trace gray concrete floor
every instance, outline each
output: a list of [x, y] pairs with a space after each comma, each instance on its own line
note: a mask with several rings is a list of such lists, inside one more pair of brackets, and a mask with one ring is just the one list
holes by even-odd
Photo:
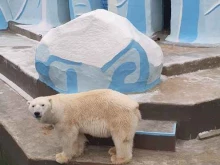
[[[10, 87], [6, 84], [0, 80], [0, 123], [10, 134], [16, 142], [30, 159], [39, 160], [50, 160], [54, 161], [54, 155], [61, 150], [58, 140], [53, 131], [46, 130], [43, 125], [37, 122], [30, 114], [27, 110], [26, 100], [25, 100], [19, 95]], [[133, 161], [129, 164], [134, 165], [196, 165], [220, 165], [220, 137], [216, 137], [202, 141], [198, 140], [184, 141], [177, 141], [177, 148], [176, 152], [162, 152], [134, 149], [134, 156]], [[99, 147], [91, 146], [86, 149], [85, 154], [81, 157], [74, 160], [73, 161], [84, 163], [89, 162], [105, 164], [110, 164], [110, 158], [107, 153], [108, 147]]]
[[[153, 102], [156, 103], [177, 104], [190, 105], [209, 100], [213, 100], [220, 97], [220, 69], [211, 69], [182, 75], [170, 77], [164, 82], [151, 91], [143, 94], [131, 95], [131, 97], [141, 103]], [[33, 77], [37, 80], [38, 78], [38, 74], [35, 68], [34, 62], [35, 56], [35, 50], [38, 42], [7, 31], [0, 31], [0, 55], [7, 59], [16, 65], [20, 67], [23, 72]], [[197, 48], [175, 47], [171, 45], [161, 45], [164, 52], [165, 60], [165, 66], [176, 64], [174, 65], [178, 65], [188, 61], [192, 61], [197, 59], [201, 59], [213, 56], [220, 56], [220, 48]]]
[[[45, 130], [43, 125], [38, 123], [28, 112], [27, 109], [26, 101], [7, 85], [0, 80], [0, 123], [10, 134], [29, 158], [36, 160], [54, 160], [54, 155], [60, 151], [59, 143], [53, 131], [49, 131]], [[170, 78], [159, 87], [145, 95], [134, 95], [135, 98], [145, 101], [151, 101], [159, 102], [164, 101], [193, 104], [192, 100], [195, 96], [199, 102], [201, 101], [219, 98], [220, 94], [220, 69], [213, 69]], [[197, 140], [185, 141], [177, 141], [177, 150], [175, 153], [169, 152], [159, 152], [134, 149], [134, 159], [131, 165], [214, 165], [220, 165], [220, 137], [216, 137], [214, 138], [202, 141]], [[24, 37], [6, 32], [0, 32], [0, 54], [19, 66], [26, 73], [36, 78], [38, 78], [34, 65], [34, 53], [37, 42]], [[199, 57], [195, 48], [182, 48], [174, 49], [171, 45], [161, 46], [165, 53], [165, 66], [181, 63], [188, 61], [207, 57], [208, 56], [219, 56], [220, 48], [205, 49], [201, 48], [197, 49], [197, 52], [201, 52]], [[86, 151], [84, 156], [73, 161], [82, 162], [89, 162], [105, 164], [110, 164], [109, 157], [107, 153], [107, 148], [90, 146]], [[182, 101], [183, 95], [186, 99]]]

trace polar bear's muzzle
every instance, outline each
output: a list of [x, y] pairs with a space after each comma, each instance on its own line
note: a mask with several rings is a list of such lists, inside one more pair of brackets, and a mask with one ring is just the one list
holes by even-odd
[[38, 119], [42, 118], [41, 117], [41, 113], [39, 112], [34, 112], [35, 117]]

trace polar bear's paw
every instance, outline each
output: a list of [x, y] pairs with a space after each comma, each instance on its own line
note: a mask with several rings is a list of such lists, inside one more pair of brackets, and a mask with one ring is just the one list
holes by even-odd
[[63, 151], [62, 153], [56, 154], [56, 162], [60, 163], [61, 164], [68, 163], [69, 159], [67, 157], [64, 153]]
[[116, 155], [116, 148], [115, 147], [111, 147], [108, 152], [110, 156], [111, 155], [112, 157], [112, 155]]
[[116, 165], [129, 163], [131, 160], [131, 158], [125, 159], [127, 158], [117, 158], [116, 155], [112, 155], [111, 157], [111, 161], [113, 165], [114, 163]]

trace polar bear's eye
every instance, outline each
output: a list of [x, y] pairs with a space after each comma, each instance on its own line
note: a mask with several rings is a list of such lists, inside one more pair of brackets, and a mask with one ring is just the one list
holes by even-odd
[[32, 105], [32, 107], [35, 107], [35, 105]]
[[44, 104], [40, 105], [43, 106], [44, 106]]

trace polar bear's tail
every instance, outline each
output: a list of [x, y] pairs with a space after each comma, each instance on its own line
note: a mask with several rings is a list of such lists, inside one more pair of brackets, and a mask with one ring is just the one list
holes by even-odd
[[134, 112], [135, 114], [138, 118], [140, 121], [142, 119], [141, 114], [139, 108], [140, 107], [136, 108]]

